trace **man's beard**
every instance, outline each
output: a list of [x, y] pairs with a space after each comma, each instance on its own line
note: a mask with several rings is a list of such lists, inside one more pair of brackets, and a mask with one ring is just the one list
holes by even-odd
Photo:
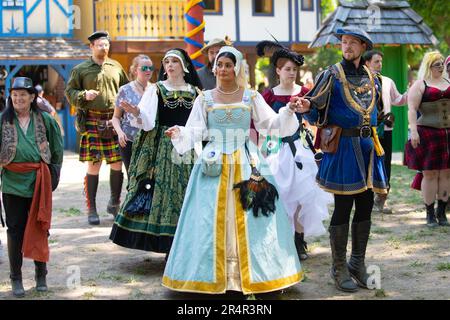
[[97, 57], [95, 58], [103, 59], [107, 57], [108, 55], [108, 51], [99, 51], [95, 56]]
[[344, 54], [344, 58], [348, 61], [353, 62], [359, 58], [360, 58], [360, 56], [356, 56], [353, 52], [352, 54], [351, 52], [352, 56], [351, 58], [346, 58]]

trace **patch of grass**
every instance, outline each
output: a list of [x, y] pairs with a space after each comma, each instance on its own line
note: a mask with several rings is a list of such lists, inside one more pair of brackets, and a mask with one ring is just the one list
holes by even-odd
[[391, 180], [391, 189], [389, 199], [390, 204], [422, 204], [421, 195], [417, 190], [410, 189], [410, 185], [414, 178], [416, 171], [408, 169], [407, 167], [400, 165], [392, 165], [392, 171], [391, 176], [393, 177]]
[[56, 244], [58, 241], [58, 239], [56, 238], [52, 238], [48, 240], [49, 244]]
[[63, 214], [64, 214], [65, 217], [74, 217], [79, 216], [83, 214], [80, 209], [74, 208], [72, 207], [68, 209], [59, 209], [59, 212]]
[[247, 300], [257, 300], [254, 294], [251, 294], [247, 296], [246, 299]]
[[85, 281], [84, 284], [86, 286], [91, 287], [95, 287], [97, 286], [96, 281], [95, 279], [89, 279]]
[[149, 274], [150, 270], [144, 267], [139, 267], [135, 268], [133, 273], [137, 275], [145, 275]]
[[421, 237], [434, 236], [435, 234], [434, 230], [429, 228], [425, 229], [423, 229], [419, 231], [419, 236]]
[[115, 275], [107, 273], [103, 271], [99, 273], [98, 277], [99, 279], [108, 280], [116, 281], [121, 282], [125, 282], [129, 281], [124, 276], [120, 275]]
[[68, 217], [79, 216], [83, 214], [79, 209], [71, 207], [72, 208], [66, 209], [60, 208], [58, 209], [60, 213], [64, 214], [64, 216]]
[[376, 289], [374, 295], [375, 297], [379, 298], [383, 298], [387, 297], [387, 294], [386, 294], [384, 289]]
[[411, 233], [409, 233], [405, 235], [402, 238], [402, 240], [407, 241], [413, 241], [417, 240], [417, 234]]
[[89, 300], [90, 300], [96, 297], [95, 296], [96, 291], [91, 291], [83, 293], [82, 297], [84, 298], [82, 299]]
[[133, 289], [129, 295], [130, 299], [136, 300], [143, 299], [144, 295], [144, 294], [141, 290], [137, 289]]
[[0, 290], [3, 291], [9, 290], [11, 287], [11, 285], [9, 281], [3, 281], [5, 282], [1, 282], [0, 285]]
[[311, 243], [308, 243], [308, 250], [306, 251], [311, 252], [312, 252], [317, 248], [322, 246], [321, 242], [319, 241], [315, 241]]
[[48, 299], [50, 296], [52, 292], [52, 291], [43, 292], [39, 292], [33, 289], [34, 290], [30, 290], [29, 293], [27, 293], [26, 297], [29, 299], [40, 299], [44, 298]]
[[128, 278], [126, 282], [128, 284], [136, 284], [137, 282], [136, 278], [133, 276], [132, 276]]
[[414, 268], [421, 267], [425, 266], [427, 264], [418, 260], [416, 260], [414, 261], [413, 262], [409, 264], [409, 266]]
[[393, 236], [391, 236], [386, 240], [386, 244], [393, 248], [394, 249], [399, 249], [400, 247], [400, 241], [397, 237]]
[[388, 229], [379, 227], [376, 227], [371, 230], [372, 233], [379, 234], [388, 234], [392, 233], [392, 231]]
[[448, 263], [439, 263], [437, 266], [437, 270], [442, 271], [450, 271], [450, 262], [446, 262]]
[[446, 228], [440, 228], [438, 229], [439, 233], [443, 233], [447, 234], [450, 233], [450, 231], [448, 227]]

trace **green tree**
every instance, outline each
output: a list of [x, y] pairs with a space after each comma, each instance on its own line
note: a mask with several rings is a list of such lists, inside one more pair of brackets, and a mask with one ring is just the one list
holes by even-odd
[[[327, 46], [325, 47], [318, 48], [314, 54], [305, 56], [305, 64], [303, 68], [309, 70], [315, 77], [325, 67], [333, 64], [337, 62], [341, 59], [342, 54], [340, 50], [337, 46]], [[337, 0], [322, 0], [321, 5], [322, 21], [337, 8], [338, 2]]]
[[[435, 35], [439, 42], [438, 46], [435, 49], [439, 50], [446, 57], [450, 52], [450, 19], [449, 15], [450, 9], [450, 1], [446, 0], [409, 0], [412, 9], [423, 17], [425, 23], [433, 30], [433, 34]], [[424, 53], [431, 49], [426, 47], [418, 47], [410, 46], [408, 52], [408, 62], [411, 67], [415, 69], [418, 68]]]

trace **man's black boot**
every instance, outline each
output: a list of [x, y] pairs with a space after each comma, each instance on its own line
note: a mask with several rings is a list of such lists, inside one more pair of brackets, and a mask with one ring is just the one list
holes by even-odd
[[342, 291], [347, 292], [354, 292], [358, 290], [358, 287], [352, 279], [349, 272], [347, 265], [346, 257], [349, 226], [348, 224], [342, 224], [344, 225], [332, 226], [329, 227], [330, 237], [330, 242], [333, 262], [331, 270], [331, 276], [333, 279], [337, 288]]
[[119, 211], [120, 207], [120, 197], [122, 189], [123, 179], [123, 175], [122, 171], [120, 171], [110, 170], [110, 184], [111, 196], [107, 206], [107, 212], [111, 214], [115, 217]]
[[88, 211], [87, 210], [88, 218], [88, 223], [91, 225], [100, 225], [100, 220], [97, 212], [96, 205], [96, 197], [99, 181], [99, 175], [94, 175], [86, 174], [85, 181], [85, 191], [87, 207]]
[[351, 275], [355, 280], [358, 286], [368, 289], [368, 282], [369, 276], [367, 273], [365, 263], [365, 255], [371, 227], [371, 221], [364, 221], [360, 222], [352, 223], [352, 248], [351, 257], [348, 264], [348, 268]]

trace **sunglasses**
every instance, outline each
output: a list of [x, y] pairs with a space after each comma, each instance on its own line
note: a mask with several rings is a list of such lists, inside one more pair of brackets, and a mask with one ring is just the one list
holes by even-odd
[[444, 67], [444, 64], [441, 62], [433, 64], [432, 63], [431, 67], [438, 68]]
[[143, 66], [139, 69], [144, 72], [149, 71], [154, 71], [154, 66]]

